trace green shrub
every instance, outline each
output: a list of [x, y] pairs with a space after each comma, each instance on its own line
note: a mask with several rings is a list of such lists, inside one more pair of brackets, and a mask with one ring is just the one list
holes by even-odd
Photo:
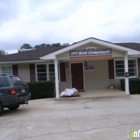
[[54, 81], [44, 81], [46, 82], [42, 81], [38, 81], [40, 82], [33, 82], [27, 83], [30, 89], [31, 93], [31, 99], [36, 99], [47, 98], [54, 97], [55, 96], [54, 92], [54, 88], [55, 86]]
[[[140, 94], [140, 78], [130, 78], [129, 81], [129, 88], [130, 94]], [[125, 91], [125, 80], [123, 79], [120, 80], [122, 90]]]

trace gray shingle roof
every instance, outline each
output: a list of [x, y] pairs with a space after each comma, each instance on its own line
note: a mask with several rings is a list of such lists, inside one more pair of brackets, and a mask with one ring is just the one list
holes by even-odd
[[[18, 53], [7, 55], [0, 57], [0, 62], [15, 61], [23, 61], [36, 60], [40, 60], [40, 56], [41, 57], [43, 56], [51, 53], [64, 48], [65, 47], [42, 47], [44, 48], [40, 48], [28, 51]], [[96, 40], [98, 40], [114, 44], [122, 46], [128, 48], [140, 51], [140, 43], [114, 43], [98, 39]], [[90, 39], [88, 38], [86, 39], [85, 39], [81, 41], [73, 43], [73, 44], [71, 45], [76, 44], [85, 40]], [[96, 38], [91, 37], [91, 38], [96, 39]]]
[[49, 54], [53, 52], [61, 49], [65, 47], [42, 47], [44, 48], [40, 48], [28, 51], [17, 53], [12, 54], [8, 55], [7, 55], [0, 57], [0, 62], [13, 61], [21, 61], [36, 60], [40, 60], [40, 56], [41, 57], [45, 55]]
[[135, 43], [129, 42], [131, 43], [115, 43], [115, 44], [128, 48], [140, 51], [140, 43]]
[[120, 45], [120, 46], [132, 49], [140, 51], [140, 43], [129, 42], [123, 43], [115, 43], [103, 40], [91, 37], [89, 38], [87, 38], [83, 40], [76, 42], [72, 43], [75, 44], [76, 44], [89, 39], [93, 39], [105, 42], [113, 44]]

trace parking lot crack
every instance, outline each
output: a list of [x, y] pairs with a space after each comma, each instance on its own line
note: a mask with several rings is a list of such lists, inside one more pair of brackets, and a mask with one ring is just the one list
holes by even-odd
[[55, 102], [54, 102], [52, 107], [48, 116], [48, 120], [51, 116], [51, 112], [52, 114], [55, 104]]
[[68, 122], [69, 131], [72, 132], [71, 128], [71, 124], [69, 119], [67, 117], [66, 119]]

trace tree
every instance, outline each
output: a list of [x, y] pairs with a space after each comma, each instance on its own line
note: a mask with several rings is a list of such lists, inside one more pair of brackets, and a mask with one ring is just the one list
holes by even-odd
[[8, 53], [3, 50], [0, 50], [0, 56], [7, 55]]
[[46, 47], [51, 47], [51, 45], [50, 44], [46, 44]]
[[22, 49], [32, 49], [31, 45], [29, 44], [24, 44], [19, 48]]
[[50, 46], [56, 47], [60, 47], [63, 46], [59, 43], [54, 43]]
[[69, 43], [65, 43], [61, 46], [66, 47], [71, 45]]
[[43, 43], [39, 45], [37, 45], [33, 48], [37, 48], [46, 47], [46, 45], [47, 44]]

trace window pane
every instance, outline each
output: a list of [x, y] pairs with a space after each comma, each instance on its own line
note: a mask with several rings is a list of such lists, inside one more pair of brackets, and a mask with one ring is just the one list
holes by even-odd
[[47, 77], [47, 73], [38, 73], [38, 77], [43, 77], [41, 76], [46, 77]]
[[45, 68], [41, 69], [37, 69], [37, 72], [46, 72], [46, 68], [44, 69]]
[[10, 66], [2, 66], [2, 74], [11, 75], [12, 75], [12, 67]]
[[136, 69], [131, 69], [133, 68], [129, 69], [129, 72], [133, 72], [136, 73]]
[[133, 68], [129, 68], [129, 75], [132, 76], [136, 76], [136, 68], [131, 69]]
[[136, 60], [128, 60], [128, 63], [132, 63], [130, 64], [136, 63]]
[[55, 75], [54, 64], [49, 64], [49, 79], [51, 80], [55, 80]]
[[124, 77], [124, 73], [116, 73], [116, 77]]
[[54, 72], [54, 64], [49, 64], [49, 72]]
[[137, 64], [129, 64], [129, 68], [132, 67], [132, 68], [137, 66], [135, 65]]
[[47, 80], [46, 77], [40, 77], [39, 76], [38, 81], [46, 81]]
[[124, 73], [124, 69], [116, 69], [116, 73], [121, 73], [119, 72]]
[[123, 68], [124, 70], [124, 65], [116, 65], [116, 68]]
[[47, 81], [47, 69], [46, 64], [40, 64], [42, 65], [37, 65], [37, 71], [38, 81]]
[[124, 77], [124, 61], [122, 60], [117, 60], [119, 61], [115, 61], [115, 67], [116, 73], [116, 77]]
[[116, 65], [124, 65], [124, 61], [123, 60], [114, 61], [116, 62]]
[[136, 76], [137, 75], [136, 68], [136, 60], [130, 60], [128, 61], [129, 71], [129, 75], [132, 76]]
[[[116, 77], [124, 77], [124, 60], [118, 60], [120, 61], [115, 61], [115, 67], [116, 73]], [[128, 60], [128, 64], [129, 74], [131, 76], [136, 76], [137, 75], [136, 68], [136, 60]]]
[[44, 64], [40, 65], [37, 65], [37, 68], [46, 68], [46, 65]]
[[134, 60], [129, 60], [128, 62], [129, 68], [132, 67], [136, 67], [136, 61]]
[[136, 76], [136, 73], [131, 72], [130, 74], [129, 72], [129, 76]]
[[55, 76], [51, 77], [50, 76], [50, 80], [55, 80]]
[[19, 77], [11, 76], [12, 82], [14, 85], [26, 85], [26, 83]]

